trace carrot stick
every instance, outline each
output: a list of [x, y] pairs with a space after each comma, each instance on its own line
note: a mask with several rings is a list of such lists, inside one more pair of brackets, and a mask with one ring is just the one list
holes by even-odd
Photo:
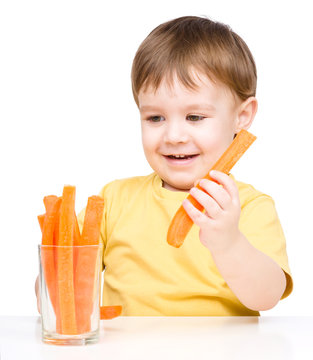
[[[59, 215], [60, 209], [60, 205], [58, 209], [58, 214], [56, 217], [56, 218], [53, 235], [53, 243], [50, 245], [57, 245], [58, 243], [59, 227], [59, 223], [60, 213]], [[49, 196], [45, 196], [43, 200], [47, 212], [54, 203], [58, 198], [57, 196], [53, 195], [47, 195]]]
[[[214, 169], [228, 174], [234, 165], [256, 139], [254, 135], [243, 129], [237, 134], [237, 135], [230, 145], [220, 158], [215, 164], [210, 171]], [[167, 242], [171, 245], [178, 248], [183, 244], [185, 238], [193, 225], [193, 222], [186, 212], [183, 206], [180, 206], [173, 218], [169, 227], [167, 235]], [[203, 211], [203, 207], [189, 194], [187, 198], [198, 210]], [[206, 179], [213, 180], [208, 173], [205, 177]], [[201, 189], [199, 185], [196, 186]]]
[[[57, 246], [59, 243], [59, 233], [60, 213], [60, 208], [59, 206], [58, 212], [55, 223], [53, 238], [53, 245]], [[56, 276], [55, 280], [57, 289], [58, 291], [58, 250], [56, 246], [54, 249], [54, 265]], [[58, 307], [58, 311], [56, 315], [56, 329], [57, 333], [61, 334], [62, 332], [61, 328], [61, 324], [60, 307]], [[62, 203], [62, 197], [58, 198], [60, 199]], [[58, 297], [58, 303], [59, 301], [59, 295]]]
[[40, 214], [42, 215], [38, 215], [37, 217], [41, 231], [43, 230], [43, 226], [45, 217], [46, 214]]
[[[51, 206], [53, 206], [57, 197], [53, 195], [50, 195], [44, 198], [44, 202], [46, 210], [47, 212], [47, 209], [51, 208]], [[37, 217], [40, 227], [41, 231], [43, 231], [43, 227], [44, 221], [46, 214], [40, 214], [42, 215], [38, 215]]]
[[73, 264], [74, 282], [74, 288], [75, 286], [75, 277], [77, 265], [77, 261], [79, 254], [80, 248], [79, 246], [83, 245], [82, 242], [82, 238], [81, 236], [77, 218], [75, 213], [74, 215], [74, 236], [73, 243], [74, 247], [73, 250]]
[[[46, 245], [50, 246], [54, 245], [53, 241], [54, 229], [56, 220], [60, 206], [62, 200], [55, 197], [50, 207], [47, 207], [47, 212], [44, 218], [42, 230], [42, 245]], [[52, 303], [55, 310], [57, 301], [56, 296], [55, 270], [53, 252], [53, 248], [49, 247], [50, 248], [46, 248], [45, 257], [45, 261], [43, 265], [45, 274], [46, 282]]]
[[84, 221], [81, 241], [84, 246], [77, 248], [77, 259], [75, 277], [75, 300], [78, 332], [80, 333], [89, 332], [91, 325], [90, 320], [93, 309], [93, 297], [95, 280], [99, 270], [99, 265], [97, 262], [99, 247], [94, 245], [99, 245], [100, 241], [100, 227], [104, 206], [104, 200], [98, 196], [91, 196], [88, 199]]
[[53, 307], [56, 317], [56, 325], [58, 331], [61, 326], [60, 321], [59, 304], [58, 297], [57, 274], [57, 270], [55, 266], [55, 249], [53, 248], [54, 242], [54, 237], [55, 225], [57, 221], [59, 210], [61, 203], [61, 198], [57, 198], [56, 196], [51, 196], [44, 198], [44, 202], [46, 207], [46, 212], [43, 223], [42, 228], [42, 245], [43, 245], [41, 249], [42, 265], [44, 273], [45, 281], [48, 291], [51, 303]]
[[113, 319], [114, 318], [121, 315], [122, 310], [122, 306], [118, 305], [114, 306], [101, 306], [100, 309], [100, 319], [103, 320]]
[[54, 197], [52, 201], [48, 204], [50, 205], [46, 207], [47, 211], [45, 215], [43, 226], [42, 243], [42, 245], [54, 245], [54, 238], [55, 224], [57, 220], [57, 217], [61, 203], [61, 198], [55, 197]]
[[79, 228], [78, 221], [75, 213], [74, 216], [74, 244], [72, 245], [77, 246], [83, 245], [82, 239]]
[[98, 245], [100, 238], [100, 227], [103, 213], [104, 205], [104, 201], [101, 197], [97, 196], [92, 196], [88, 198], [88, 199], [82, 232], [82, 241], [84, 245]]
[[77, 330], [75, 312], [74, 288], [73, 271], [73, 239], [74, 227], [75, 197], [75, 186], [66, 185], [63, 189], [62, 202], [60, 209], [59, 235], [58, 244], [59, 245], [57, 263], [59, 296], [59, 300], [62, 334], [76, 334]]
[[58, 197], [54, 195], [47, 195], [49, 196], [45, 196], [43, 200], [45, 206], [46, 212], [48, 211], [50, 207], [54, 204]]

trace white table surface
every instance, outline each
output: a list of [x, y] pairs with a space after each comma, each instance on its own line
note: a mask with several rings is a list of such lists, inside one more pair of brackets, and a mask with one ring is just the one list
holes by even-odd
[[134, 360], [167, 359], [176, 360], [189, 359], [193, 360], [200, 359], [218, 360], [223, 359], [276, 360], [285, 359], [313, 360], [313, 317], [177, 317], [121, 317], [111, 320], [101, 321], [100, 341], [96, 344], [81, 346], [60, 346], [44, 344], [41, 339], [41, 326], [40, 317], [9, 317], [1, 316], [0, 321], [0, 360], [30, 359], [77, 360], [86, 359], [117, 360], [121, 359]]

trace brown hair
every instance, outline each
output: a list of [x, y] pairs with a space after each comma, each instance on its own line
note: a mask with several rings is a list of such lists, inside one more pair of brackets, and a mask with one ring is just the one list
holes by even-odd
[[185, 16], [161, 24], [152, 31], [141, 44], [137, 51], [133, 62], [131, 76], [134, 99], [138, 106], [138, 94], [141, 89], [145, 90], [152, 85], [156, 91], [164, 77], [170, 84], [175, 73], [179, 79], [187, 88], [196, 89], [196, 83], [192, 76], [192, 69], [207, 76], [211, 80], [225, 85], [243, 101], [251, 96], [255, 96], [257, 77], [255, 62], [249, 48], [243, 40], [226, 25], [203, 17]]

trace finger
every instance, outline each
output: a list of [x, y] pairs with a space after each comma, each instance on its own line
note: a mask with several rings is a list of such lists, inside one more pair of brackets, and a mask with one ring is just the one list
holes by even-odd
[[231, 198], [229, 194], [224, 188], [224, 187], [217, 183], [213, 181], [207, 179], [204, 179], [200, 180], [199, 186], [215, 200], [220, 207], [221, 209], [225, 210], [230, 202], [231, 202]]
[[229, 195], [231, 199], [235, 204], [239, 203], [239, 194], [237, 186], [234, 180], [228, 175], [222, 172], [216, 170], [212, 170], [211, 172], [210, 170], [210, 177], [217, 182], [222, 185]]
[[200, 211], [192, 205], [190, 201], [187, 199], [185, 199], [182, 204], [188, 215], [194, 223], [200, 227], [202, 227], [203, 226], [205, 222], [210, 221], [210, 219]]
[[205, 210], [207, 215], [211, 218], [216, 218], [216, 217], [221, 210], [221, 208], [215, 200], [210, 195], [199, 189], [194, 187], [190, 191], [191, 196], [199, 203], [202, 205]]

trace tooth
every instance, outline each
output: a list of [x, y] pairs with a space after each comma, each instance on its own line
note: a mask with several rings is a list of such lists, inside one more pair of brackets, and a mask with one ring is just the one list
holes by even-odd
[[171, 155], [171, 157], [179, 159], [179, 158], [183, 158], [190, 157], [188, 155], [178, 154], [176, 155]]

